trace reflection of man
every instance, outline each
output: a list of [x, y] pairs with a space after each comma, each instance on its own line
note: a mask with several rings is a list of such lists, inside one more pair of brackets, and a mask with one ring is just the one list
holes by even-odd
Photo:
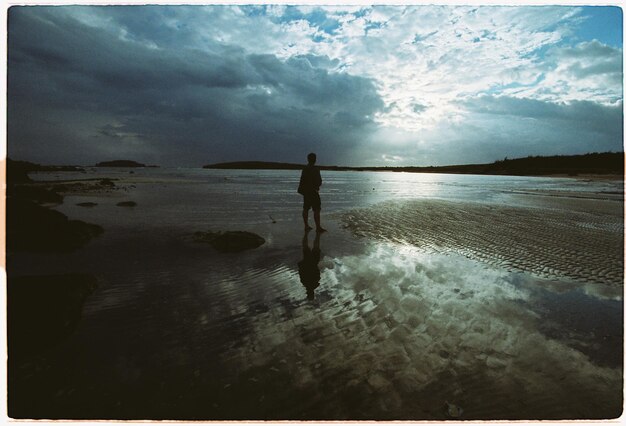
[[316, 154], [312, 153], [307, 155], [308, 164], [303, 168], [298, 189], [298, 192], [303, 195], [304, 199], [303, 208], [303, 218], [306, 231], [312, 228], [308, 225], [308, 213], [309, 209], [313, 210], [316, 227], [316, 232], [325, 232], [325, 229], [322, 228], [320, 224], [320, 218], [321, 202], [319, 194], [319, 188], [322, 183], [322, 181], [319, 169], [315, 167], [316, 159]]
[[314, 299], [314, 290], [319, 286], [320, 280], [320, 271], [318, 265], [321, 253], [319, 248], [320, 242], [320, 237], [321, 233], [317, 232], [315, 238], [312, 251], [309, 247], [308, 242], [308, 230], [306, 230], [302, 241], [303, 258], [298, 264], [299, 276], [302, 284], [306, 289], [307, 293], [307, 297], [310, 301]]

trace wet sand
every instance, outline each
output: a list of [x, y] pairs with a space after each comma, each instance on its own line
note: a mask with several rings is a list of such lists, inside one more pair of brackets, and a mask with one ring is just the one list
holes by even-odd
[[372, 208], [359, 210], [342, 215], [341, 219], [347, 228], [359, 236], [413, 245], [428, 251], [459, 253], [469, 258], [510, 270], [529, 272], [548, 279], [569, 280], [595, 284], [594, 288], [610, 293], [612, 289], [620, 296], [623, 277], [623, 204], [616, 202], [596, 199], [576, 198], [573, 203], [571, 196], [567, 198], [543, 197], [543, 208], [463, 203], [435, 200], [420, 200], [382, 203]]
[[[86, 273], [95, 276], [99, 286], [88, 296], [73, 334], [49, 348], [9, 366], [9, 416], [20, 418], [128, 419], [341, 420], [596, 419], [619, 417], [622, 408], [623, 346], [623, 201], [527, 194], [507, 194], [507, 203], [482, 203], [425, 198], [374, 202], [355, 209], [332, 203], [332, 191], [326, 197], [324, 224], [330, 231], [319, 238], [320, 260], [312, 284], [301, 266], [316, 245], [313, 232], [304, 238], [298, 210], [300, 198], [275, 195], [292, 192], [296, 179], [286, 174], [284, 188], [234, 192], [220, 174], [213, 193], [205, 182], [183, 175], [179, 181], [133, 177], [125, 191], [69, 195], [58, 208], [71, 218], [101, 224], [105, 232], [75, 253], [22, 253], [9, 256], [9, 273], [16, 276], [75, 273]], [[222, 253], [192, 240], [194, 231], [242, 230], [260, 234], [267, 243], [242, 253]], [[219, 218], [211, 209], [216, 200], [227, 200], [234, 209]], [[117, 207], [116, 203], [128, 199], [138, 201], [134, 208]], [[88, 209], [75, 204], [90, 201], [98, 204]], [[313, 286], [314, 300], [307, 298], [308, 286]], [[340, 180], [325, 182], [331, 190]]]

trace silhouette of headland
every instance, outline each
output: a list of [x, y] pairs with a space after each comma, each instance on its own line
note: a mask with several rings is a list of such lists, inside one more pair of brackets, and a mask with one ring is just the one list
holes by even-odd
[[[501, 175], [534, 176], [559, 175], [574, 176], [581, 174], [598, 175], [624, 175], [624, 152], [605, 152], [603, 153], [590, 153], [582, 155], [532, 156], [523, 158], [511, 159], [506, 158], [487, 164], [474, 164], [424, 167], [418, 166], [384, 167], [374, 167], [322, 166], [317, 166], [320, 170], [339, 171], [384, 171], [426, 173], [470, 174]], [[202, 166], [208, 169], [241, 169], [272, 170], [300, 170], [305, 166], [301, 164], [274, 162], [252, 161], [239, 161], [213, 164]]]
[[147, 165], [137, 162], [130, 160], [115, 160], [111, 161], [106, 161], [97, 163], [94, 167], [159, 167], [154, 165]]
[[28, 173], [41, 171], [46, 172], [59, 172], [63, 171], [78, 172], [82, 172], [86, 171], [82, 167], [73, 165], [43, 165], [26, 161], [20, 161], [7, 158], [7, 181], [10, 183], [27, 183], [33, 181], [28, 177]]

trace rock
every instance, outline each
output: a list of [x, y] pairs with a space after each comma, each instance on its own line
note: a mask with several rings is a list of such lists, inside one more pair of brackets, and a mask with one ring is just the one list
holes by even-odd
[[85, 207], [92, 207], [97, 206], [97, 203], [91, 202], [81, 202], [83, 203], [79, 203], [75, 204], [78, 206]]
[[77, 220], [70, 220], [62, 213], [38, 205], [31, 201], [12, 197], [7, 199], [7, 231], [6, 238], [8, 251], [37, 251], [48, 252], [71, 251], [81, 247], [94, 237], [104, 232], [100, 226]]
[[7, 185], [7, 196], [21, 199], [30, 200], [39, 203], [51, 203], [58, 204], [63, 202], [63, 197], [59, 194], [51, 190], [36, 186], [26, 185]]
[[459, 418], [461, 417], [463, 413], [463, 409], [459, 406], [455, 404], [447, 402], [446, 400], [446, 413], [449, 417], [454, 418]]
[[221, 252], [238, 252], [259, 247], [266, 242], [263, 238], [256, 234], [244, 231], [228, 231], [226, 232], [219, 232], [215, 233], [211, 232], [198, 232], [194, 233], [194, 241], [198, 242], [209, 243], [212, 247]]
[[133, 207], [137, 205], [137, 203], [133, 201], [123, 201], [125, 202], [120, 202], [116, 204], [117, 206], [126, 207]]
[[118, 189], [113, 181], [116, 179], [110, 179], [107, 178], [103, 179], [99, 179], [95, 180], [91, 179], [70, 181], [68, 182], [50, 184], [47, 188], [64, 195], [68, 194], [77, 195], [85, 195], [85, 193], [109, 193], [113, 190]]
[[74, 331], [81, 316], [82, 306], [86, 298], [97, 286], [94, 276], [88, 275], [67, 275], [30, 276], [14, 277], [9, 275], [7, 281], [7, 329], [8, 351], [10, 360], [39, 353], [43, 350], [60, 342]]

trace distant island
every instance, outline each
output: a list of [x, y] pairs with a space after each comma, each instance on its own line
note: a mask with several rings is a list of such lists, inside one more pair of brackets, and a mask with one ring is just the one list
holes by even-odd
[[136, 168], [143, 167], [149, 167], [153, 168], [159, 166], [153, 165], [147, 165], [137, 162], [130, 160], [114, 160], [112, 161], [107, 161], [101, 162], [96, 164], [95, 167], [138, 167]]
[[[210, 169], [259, 169], [282, 170], [302, 170], [303, 164], [274, 162], [252, 161], [240, 161], [238, 162], [230, 162], [207, 165], [203, 166], [203, 168]], [[324, 169], [328, 166], [320, 166], [320, 168]]]
[[[339, 171], [384, 171], [426, 173], [471, 174], [533, 176], [558, 175], [576, 176], [580, 174], [598, 174], [603, 175], [624, 174], [624, 152], [606, 152], [604, 153], [590, 153], [582, 155], [535, 156], [513, 159], [505, 159], [486, 164], [476, 164], [420, 167], [416, 166], [388, 167], [371, 167], [319, 166], [320, 170]], [[302, 164], [254, 161], [240, 161], [206, 165], [202, 168], [213, 169], [248, 169], [271, 170], [299, 170], [303, 168]]]

